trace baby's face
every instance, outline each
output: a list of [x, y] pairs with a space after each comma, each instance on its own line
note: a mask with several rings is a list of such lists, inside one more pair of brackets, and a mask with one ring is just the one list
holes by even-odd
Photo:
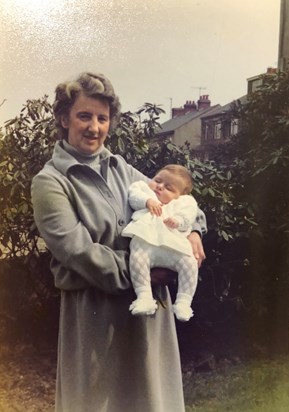
[[161, 170], [149, 183], [149, 187], [153, 190], [156, 195], [158, 199], [162, 204], [168, 204], [171, 200], [176, 199], [184, 193], [185, 188], [185, 184], [180, 176], [176, 175], [171, 172], [167, 170]]

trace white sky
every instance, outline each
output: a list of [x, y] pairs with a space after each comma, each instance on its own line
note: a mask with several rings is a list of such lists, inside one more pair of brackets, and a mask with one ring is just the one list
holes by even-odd
[[210, 95], [212, 104], [225, 104], [246, 94], [247, 78], [266, 72], [267, 67], [277, 67], [278, 53], [280, 0], [65, 0], [0, 0], [0, 103], [7, 99], [0, 109], [0, 124], [18, 114], [27, 98], [41, 98], [46, 93], [53, 102], [55, 86], [62, 81], [70, 79], [83, 71], [102, 72], [110, 78], [121, 100], [124, 111], [134, 111], [145, 102], [161, 104], [168, 114], [161, 118], [161, 122], [168, 119], [171, 99], [174, 107], [182, 106], [186, 100], [197, 100], [199, 96], [198, 87], [206, 87], [200, 93]]

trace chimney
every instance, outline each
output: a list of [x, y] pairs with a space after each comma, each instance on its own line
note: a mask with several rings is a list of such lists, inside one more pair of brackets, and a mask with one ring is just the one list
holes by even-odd
[[197, 106], [195, 102], [187, 100], [183, 107], [176, 108], [172, 108], [172, 118], [184, 115], [188, 113], [194, 112], [197, 111]]
[[197, 101], [198, 106], [198, 110], [206, 109], [210, 107], [211, 105], [211, 101], [209, 99], [209, 95], [202, 95], [201, 97], [200, 95], [198, 102]]
[[183, 107], [179, 107], [181, 108], [172, 108], [172, 118], [180, 116], [184, 114], [184, 110]]
[[271, 67], [267, 68], [267, 73], [265, 74], [271, 74], [269, 75], [277, 73], [277, 68], [274, 68]]
[[195, 102], [193, 101], [186, 101], [185, 105], [184, 106], [184, 114], [191, 112], [193, 112], [197, 110], [197, 106]]

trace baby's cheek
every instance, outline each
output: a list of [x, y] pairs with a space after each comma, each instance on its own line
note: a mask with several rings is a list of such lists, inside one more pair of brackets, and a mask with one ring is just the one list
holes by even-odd
[[148, 183], [148, 185], [150, 188], [150, 189], [154, 190], [156, 187], [156, 182], [152, 180]]

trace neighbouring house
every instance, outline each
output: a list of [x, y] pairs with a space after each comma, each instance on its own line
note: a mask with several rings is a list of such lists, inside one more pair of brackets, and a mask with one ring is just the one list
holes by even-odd
[[246, 101], [248, 95], [255, 92], [262, 83], [264, 75], [274, 75], [278, 69], [269, 67], [267, 72], [247, 79], [247, 94], [223, 106], [219, 104], [212, 106], [208, 95], [201, 96], [197, 102], [187, 100], [183, 107], [176, 108], [172, 108], [172, 118], [162, 124], [160, 129], [156, 134], [156, 140], [158, 141], [169, 137], [173, 143], [179, 146], [183, 146], [187, 141], [191, 148], [195, 150], [196, 156], [205, 159], [209, 159], [211, 152], [215, 149], [217, 145], [226, 143], [231, 137], [239, 132], [241, 126], [238, 119], [232, 117], [231, 112], [231, 107], [234, 102], [238, 101], [243, 105]]
[[269, 67], [268, 69], [267, 67], [267, 72], [259, 75], [248, 78], [247, 79], [247, 93], [248, 95], [258, 90], [258, 86], [259, 87], [262, 85], [263, 81], [263, 76], [266, 75], [273, 75], [277, 72], [277, 68], [275, 68]]
[[269, 67], [266, 73], [251, 77], [247, 79], [247, 94], [225, 105], [220, 107], [212, 113], [206, 113], [201, 116], [201, 142], [199, 147], [196, 147], [200, 157], [204, 160], [208, 160], [210, 158], [210, 154], [213, 152], [217, 145], [227, 143], [232, 136], [237, 134], [240, 130], [241, 125], [238, 120], [232, 116], [232, 104], [237, 101], [241, 104], [245, 104], [247, 100], [247, 96], [255, 92], [262, 84], [264, 75], [274, 75], [278, 69]]
[[192, 148], [199, 146], [201, 141], [201, 116], [207, 113], [211, 113], [220, 107], [220, 105], [211, 106], [211, 103], [208, 95], [204, 95], [199, 98], [197, 102], [191, 101], [186, 102], [183, 107], [172, 109], [172, 118], [162, 124], [160, 129], [156, 134], [156, 140], [161, 140], [169, 137], [175, 145], [182, 146], [187, 142], [188, 142]]
[[220, 107], [212, 113], [204, 114], [201, 118], [201, 141], [200, 146], [195, 149], [198, 151], [200, 157], [204, 160], [208, 160], [210, 158], [210, 154], [214, 149], [217, 145], [225, 143], [234, 135], [238, 133], [240, 129], [240, 125], [238, 119], [234, 118], [231, 114], [232, 104], [237, 100], [242, 104], [246, 103], [247, 98], [247, 94], [238, 99], [225, 105]]

